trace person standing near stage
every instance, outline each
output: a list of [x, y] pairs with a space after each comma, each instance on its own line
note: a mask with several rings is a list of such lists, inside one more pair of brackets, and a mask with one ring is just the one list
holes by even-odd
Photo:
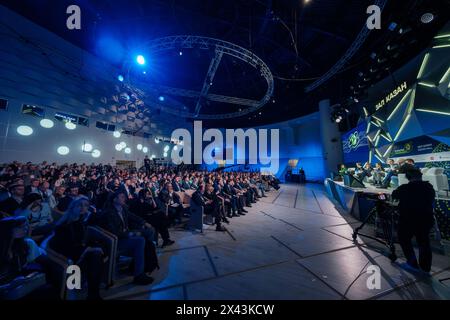
[[146, 172], [147, 175], [151, 174], [150, 173], [151, 166], [151, 162], [147, 155], [146, 155], [144, 159], [144, 165]]
[[[429, 235], [434, 222], [433, 209], [435, 198], [435, 192], [431, 184], [422, 180], [422, 175], [419, 169], [415, 168], [411, 168], [405, 173], [409, 183], [401, 186], [394, 190], [392, 194], [393, 199], [399, 200], [399, 212], [398, 239], [407, 260], [407, 265], [418, 270], [419, 268], [426, 273], [430, 272], [432, 261], [432, 253], [430, 243]], [[419, 262], [418, 264], [411, 240], [415, 236], [419, 249]]]

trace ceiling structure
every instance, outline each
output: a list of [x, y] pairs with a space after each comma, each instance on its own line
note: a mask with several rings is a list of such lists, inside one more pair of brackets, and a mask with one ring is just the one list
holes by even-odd
[[[353, 99], [363, 99], [367, 89], [426, 48], [437, 31], [447, 22], [450, 5], [448, 0], [406, 0], [402, 1], [384, 0], [373, 1], [357, 0], [237, 0], [233, 1], [205, 0], [129, 0], [125, 1], [87, 0], [72, 1], [27, 0], [1, 1], [6, 6], [78, 46], [98, 56], [123, 70], [125, 83], [137, 86], [144, 95], [152, 99], [149, 112], [164, 112], [198, 119], [207, 114], [204, 126], [225, 127], [246, 127], [274, 123], [315, 112], [320, 99], [331, 98], [334, 103], [346, 104], [350, 109]], [[193, 36], [197, 39], [216, 39], [238, 47], [270, 70], [270, 74], [240, 58], [223, 52], [214, 44], [206, 49], [196, 46], [189, 47], [180, 42], [163, 50], [153, 50], [150, 44], [179, 35]], [[385, 5], [382, 17], [382, 29], [368, 32], [361, 37], [367, 19], [366, 8], [375, 3]], [[73, 3], [79, 5], [82, 13], [82, 30], [67, 30], [66, 25], [66, 8]], [[148, 60], [144, 66], [137, 65], [134, 60], [137, 54], [142, 54]], [[423, 13], [433, 13], [434, 20], [429, 23], [420, 22]], [[237, 116], [232, 119], [213, 115], [233, 114]], [[256, 101], [265, 102], [250, 110]], [[334, 68], [334, 77], [325, 77]], [[343, 64], [339, 62], [348, 55]]]

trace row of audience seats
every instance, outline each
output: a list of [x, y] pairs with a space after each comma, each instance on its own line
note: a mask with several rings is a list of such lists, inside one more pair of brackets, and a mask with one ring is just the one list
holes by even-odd
[[[104, 277], [103, 281], [107, 288], [113, 286], [117, 272], [124, 267], [128, 267], [132, 261], [130, 257], [119, 256], [118, 249], [118, 240], [117, 236], [98, 226], [89, 226], [88, 240], [98, 241], [102, 243], [102, 248], [109, 258], [105, 264]], [[75, 263], [68, 258], [51, 249], [50, 242], [53, 235], [51, 235], [41, 242], [41, 248], [46, 251], [51, 263], [50, 268], [53, 279], [52, 283], [57, 289], [59, 298], [63, 300], [69, 300], [75, 298], [67, 289], [66, 283], [69, 275], [66, 273], [67, 267]], [[190, 217], [187, 226], [190, 230], [198, 230], [203, 233], [203, 224], [209, 224], [208, 217], [203, 215], [203, 207], [197, 205], [192, 199], [193, 189], [180, 192], [176, 192], [180, 198], [184, 210], [190, 212]], [[45, 273], [33, 276], [33, 280], [26, 283], [22, 286], [17, 287], [8, 294], [8, 299], [17, 299], [22, 297], [35, 290], [36, 288], [45, 284]]]

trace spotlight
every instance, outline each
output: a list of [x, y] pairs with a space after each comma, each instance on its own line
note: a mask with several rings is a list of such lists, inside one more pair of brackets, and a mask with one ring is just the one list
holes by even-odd
[[101, 156], [101, 152], [97, 149], [96, 149], [92, 151], [92, 157], [97, 158], [99, 158]]
[[76, 125], [73, 123], [69, 121], [65, 123], [65, 127], [70, 130], [72, 130], [76, 129]]
[[163, 155], [163, 157], [167, 157], [168, 155], [168, 153], [166, 151]]
[[117, 81], [123, 82], [124, 78], [122, 75], [118, 75], [117, 79], [119, 80]]
[[93, 150], [93, 146], [91, 144], [87, 143], [86, 142], [83, 146], [82, 144], [82, 151], [85, 152], [91, 152]]
[[156, 144], [160, 144], [158, 143], [160, 142], [158, 138], [154, 138], [156, 139], [154, 140]]
[[142, 150], [143, 149], [143, 145], [142, 144], [138, 144], [137, 147], [138, 150]]
[[335, 121], [337, 123], [339, 123], [343, 120], [341, 118], [337, 118]]
[[147, 153], [148, 152], [148, 148], [147, 147], [143, 147], [142, 150], [143, 153]]
[[170, 148], [167, 144], [164, 148], [164, 152], [168, 152]]
[[182, 56], [183, 54], [183, 52], [181, 50], [179, 53], [179, 56]]
[[57, 148], [57, 153], [60, 155], [65, 155], [69, 154], [70, 150], [67, 146], [61, 146]]
[[115, 146], [115, 150], [120, 151], [123, 149], [121, 144], [116, 144]]
[[158, 100], [162, 102], [166, 101], [165, 100], [165, 97], [163, 96], [159, 96]]
[[40, 125], [44, 128], [52, 128], [54, 126], [54, 122], [52, 120], [48, 119], [43, 119], [40, 121]]
[[136, 58], [137, 63], [141, 65], [144, 65], [145, 63], [145, 59], [143, 55], [138, 55]]
[[118, 131], [114, 131], [113, 136], [116, 138], [120, 138], [121, 134], [122, 133]]
[[173, 150], [177, 151], [178, 149], [177, 145], [176, 144], [173, 148]]
[[427, 24], [432, 22], [433, 21], [435, 17], [433, 13], [425, 13], [421, 16], [420, 20], [423, 24]]
[[126, 143], [122, 141], [120, 144], [120, 145], [122, 149], [126, 147]]
[[153, 153], [151, 156], [151, 159], [157, 158], [156, 157]]
[[131, 153], [131, 149], [128, 147], [127, 148], [126, 147], [124, 151], [126, 154], [130, 154]]
[[17, 128], [17, 133], [20, 135], [24, 136], [28, 136], [32, 134], [33, 133], [33, 129], [30, 127], [28, 126], [22, 125]]

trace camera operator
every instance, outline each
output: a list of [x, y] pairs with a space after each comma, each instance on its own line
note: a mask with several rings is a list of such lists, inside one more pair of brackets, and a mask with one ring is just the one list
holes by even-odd
[[[422, 175], [419, 169], [415, 168], [410, 168], [406, 172], [406, 176], [410, 183], [401, 186], [392, 192], [392, 198], [399, 200], [399, 213], [398, 238], [408, 264], [411, 268], [420, 269], [425, 272], [430, 272], [432, 260], [432, 255], [429, 237], [430, 231], [433, 226], [433, 208], [435, 197], [435, 191], [430, 183], [422, 181]], [[419, 249], [419, 262], [418, 264], [411, 240], [415, 236]]]

